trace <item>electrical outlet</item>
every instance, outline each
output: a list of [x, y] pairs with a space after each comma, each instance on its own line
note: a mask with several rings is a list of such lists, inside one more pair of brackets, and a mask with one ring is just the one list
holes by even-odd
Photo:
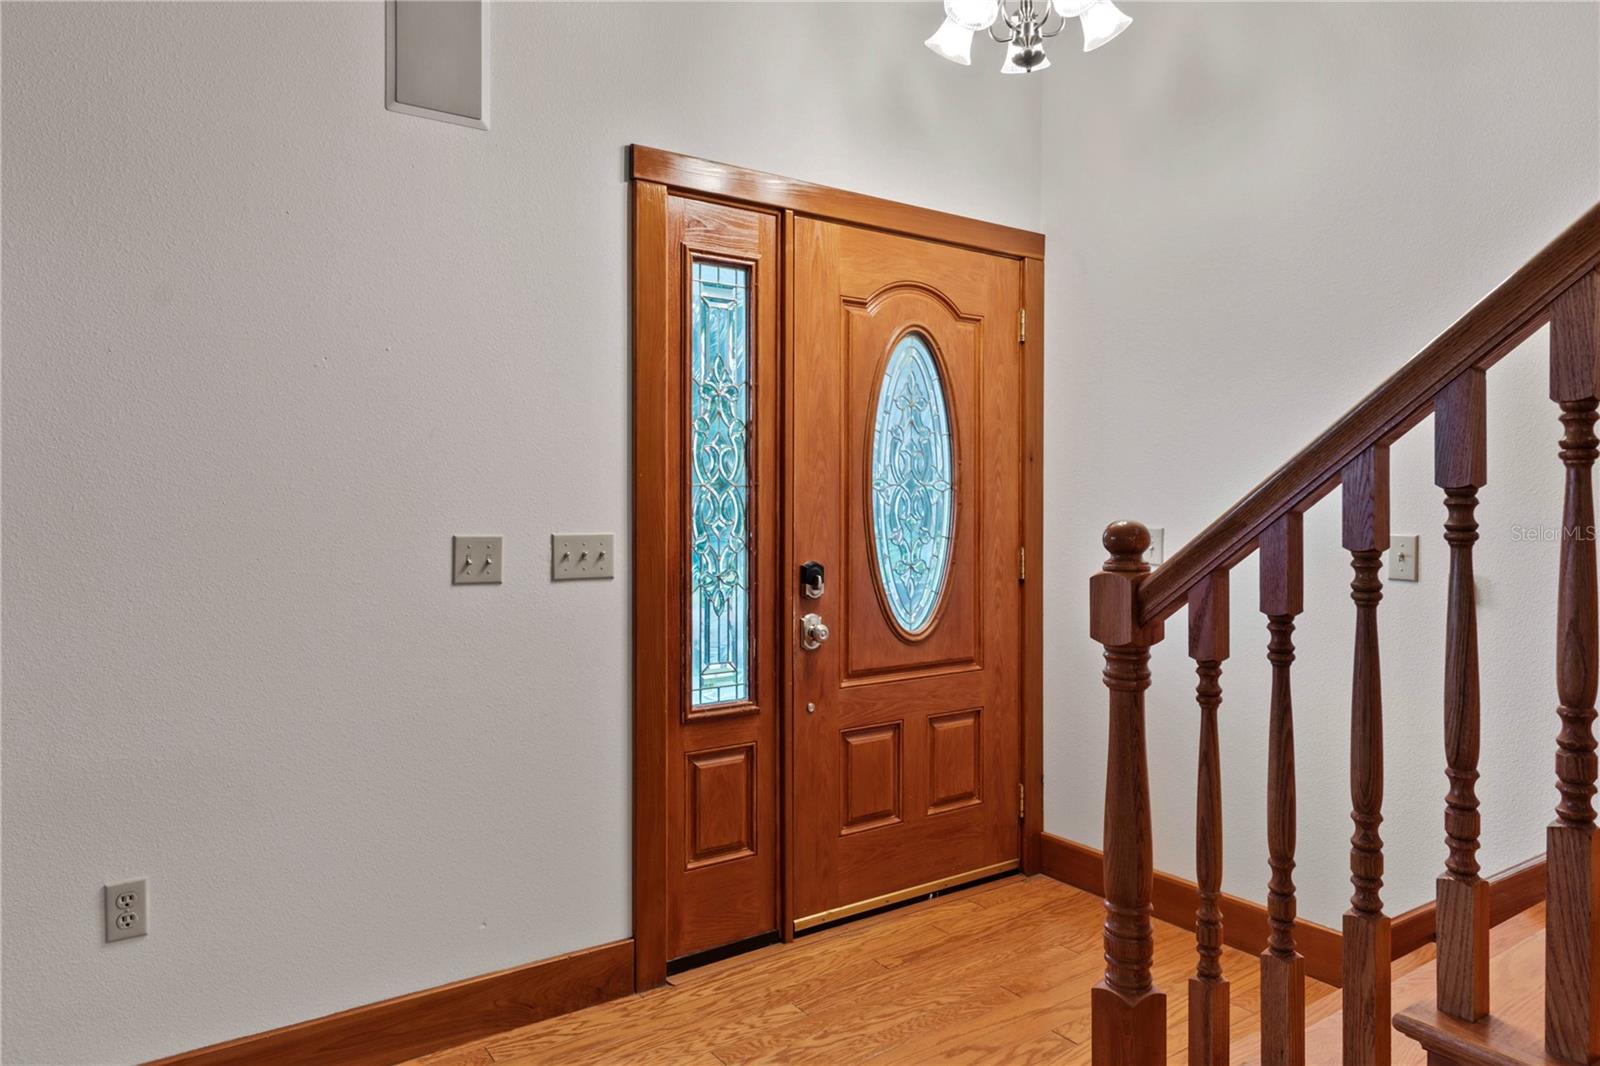
[[104, 887], [105, 926], [105, 938], [108, 943], [142, 936], [148, 932], [148, 900], [146, 880], [140, 879]]
[[1416, 535], [1396, 535], [1391, 538], [1391, 544], [1387, 561], [1387, 578], [1392, 581], [1418, 582], [1418, 555], [1420, 538]]
[[613, 577], [613, 534], [554, 534], [551, 538], [551, 580], [609, 579]]
[[453, 538], [453, 562], [452, 579], [454, 584], [470, 584], [479, 583], [502, 584], [502, 536], [468, 536], [458, 535]]

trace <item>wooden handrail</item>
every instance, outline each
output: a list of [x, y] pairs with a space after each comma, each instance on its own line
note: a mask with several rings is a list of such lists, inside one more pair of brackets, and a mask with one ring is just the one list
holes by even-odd
[[1551, 301], [1600, 264], [1600, 205], [1598, 203], [1316, 439], [1238, 501], [1139, 584], [1138, 619], [1143, 626], [1162, 621], [1182, 606], [1198, 581], [1247, 557], [1264, 530], [1288, 513], [1306, 509], [1335, 487], [1345, 466], [1375, 444], [1390, 442], [1427, 415], [1438, 392], [1468, 367], [1490, 367], [1546, 322]]
[[[1273, 683], [1267, 806], [1274, 937], [1260, 963], [1261, 1061], [1269, 1066], [1305, 1066], [1303, 971], [1293, 947], [1294, 764], [1289, 676], [1294, 616], [1302, 609], [1302, 512], [1334, 486], [1341, 486], [1342, 546], [1350, 555], [1355, 624], [1350, 714], [1351, 904], [1343, 919], [1342, 1053], [1344, 1066], [1390, 1066], [1393, 922], [1383, 907], [1383, 718], [1378, 609], [1390, 521], [1389, 448], [1432, 411], [1436, 486], [1443, 491], [1451, 556], [1443, 694], [1446, 776], [1444, 825], [1449, 854], [1436, 884], [1437, 972], [1434, 1012], [1451, 1025], [1469, 1027], [1494, 1051], [1490, 1019], [1489, 898], [1476, 859], [1480, 831], [1476, 788], [1481, 731], [1473, 562], [1478, 491], [1487, 483], [1487, 368], [1549, 322], [1549, 397], [1559, 406], [1564, 482], [1556, 623], [1557, 746], [1555, 769], [1560, 802], [1546, 831], [1545, 1058], [1584, 1065], [1600, 1061], [1600, 828], [1597, 818], [1596, 662], [1600, 662], [1600, 558], [1592, 532], [1597, 507], [1592, 475], [1600, 455], [1600, 209], [1599, 203], [1348, 413], [1153, 573], [1143, 558], [1150, 532], [1137, 522], [1113, 522], [1102, 539], [1110, 556], [1090, 581], [1090, 637], [1103, 645], [1110, 716], [1104, 838], [1105, 978], [1091, 993], [1095, 1066], [1162, 1066], [1166, 1061], [1166, 998], [1153, 975], [1151, 799], [1145, 726], [1150, 650], [1164, 635], [1164, 619], [1186, 601], [1201, 723], [1196, 817], [1197, 965], [1189, 984], [1188, 1066], [1227, 1066], [1230, 984], [1216, 962], [1224, 917], [1215, 903], [1221, 879], [1221, 770], [1216, 741], [1222, 660], [1228, 655], [1228, 569], [1252, 551], [1260, 550], [1260, 610], [1267, 616]], [[1429, 1034], [1446, 1031], [1418, 1014], [1407, 1032], [1433, 1052]]]

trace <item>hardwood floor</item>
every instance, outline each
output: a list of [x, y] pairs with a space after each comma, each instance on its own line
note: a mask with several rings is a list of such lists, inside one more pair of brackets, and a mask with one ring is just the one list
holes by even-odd
[[[637, 1063], [718, 1066], [760, 1062], [848, 1064], [868, 1061], [905, 1066], [924, 1063], [1089, 1064], [1089, 990], [1102, 971], [1101, 900], [1050, 879], [1016, 877], [845, 924], [676, 975], [664, 989], [611, 1002], [416, 1060], [407, 1066], [485, 1066], [508, 1063]], [[1193, 934], [1157, 921], [1155, 979], [1169, 996], [1168, 1054], [1172, 1063], [1186, 1062], [1186, 989], [1196, 961]], [[1247, 1039], [1255, 1031], [1259, 965], [1254, 957], [1225, 947], [1223, 969], [1232, 984], [1234, 1040]], [[1308, 980], [1307, 1002], [1338, 1001], [1334, 987]]]

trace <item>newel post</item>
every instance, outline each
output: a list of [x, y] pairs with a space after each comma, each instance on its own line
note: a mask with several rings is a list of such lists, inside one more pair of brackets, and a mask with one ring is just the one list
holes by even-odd
[[1137, 588], [1151, 568], [1143, 559], [1151, 535], [1142, 524], [1126, 521], [1110, 524], [1102, 539], [1110, 556], [1090, 583], [1090, 634], [1104, 646], [1104, 680], [1108, 690], [1110, 716], [1104, 829], [1105, 975], [1092, 991], [1093, 1066], [1159, 1066], [1166, 1061], [1166, 996], [1152, 982], [1153, 938], [1151, 925], [1153, 866], [1149, 779], [1146, 750], [1144, 692], [1149, 687], [1149, 648], [1163, 637], [1163, 624], [1139, 625]]

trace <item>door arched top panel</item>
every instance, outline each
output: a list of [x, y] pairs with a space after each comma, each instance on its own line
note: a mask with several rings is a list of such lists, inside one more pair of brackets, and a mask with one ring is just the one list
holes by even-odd
[[887, 359], [877, 392], [870, 460], [870, 513], [876, 577], [884, 604], [897, 630], [912, 639], [926, 632], [934, 620], [949, 575], [956, 503], [955, 467], [950, 413], [945, 384], [930, 340], [914, 330], [899, 338]]
[[930, 310], [935, 310], [936, 315], [961, 322], [976, 323], [981, 321], [981, 317], [964, 313], [955, 299], [940, 288], [928, 283], [917, 281], [899, 281], [882, 287], [863, 299], [847, 301], [861, 306], [869, 313], [878, 313], [888, 302], [909, 298], [920, 301], [926, 308], [928, 300], [933, 302]]

